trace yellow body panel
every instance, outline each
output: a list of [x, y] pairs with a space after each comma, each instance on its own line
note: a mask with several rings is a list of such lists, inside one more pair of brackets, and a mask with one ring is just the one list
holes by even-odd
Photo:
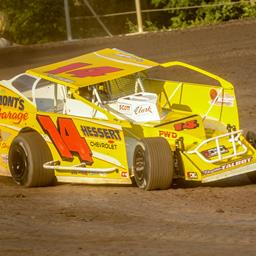
[[115, 49], [105, 49], [99, 51], [87, 54], [74, 58], [68, 60], [45, 66], [33, 69], [27, 71], [27, 73], [34, 75], [68, 86], [75, 88], [82, 87], [114, 79], [148, 69], [158, 65], [158, 63], [141, 58], [129, 53]]
[[[37, 112], [36, 107], [29, 101], [20, 97], [20, 95], [0, 85], [0, 102], [6, 99], [10, 102], [9, 106], [0, 106], [0, 157], [1, 173], [11, 175], [8, 171], [8, 154], [10, 146], [14, 138], [25, 129], [26, 130], [34, 130], [41, 134], [46, 141], [50, 149], [52, 156], [55, 161], [59, 161], [61, 166], [74, 166], [80, 164], [81, 162], [78, 156], [74, 155], [72, 159], [64, 160], [58, 151], [54, 142], [50, 139], [48, 134], [43, 130], [38, 121], [38, 116], [43, 116], [47, 117], [51, 120], [58, 131], [60, 131], [58, 125], [57, 119], [72, 120], [80, 136], [84, 138], [89, 147], [92, 152], [93, 164], [90, 164], [90, 167], [104, 168], [113, 167], [117, 167], [117, 170], [107, 174], [73, 171], [55, 171], [56, 176], [71, 176], [79, 178], [84, 178], [91, 179], [100, 178], [102, 183], [107, 183], [106, 178], [112, 180], [112, 183], [130, 183], [129, 172], [127, 164], [125, 142], [122, 128], [119, 124], [114, 124], [106, 120], [89, 119], [54, 113]], [[97, 137], [95, 131], [98, 130], [100, 134]], [[81, 183], [85, 181], [84, 179], [80, 179]]]

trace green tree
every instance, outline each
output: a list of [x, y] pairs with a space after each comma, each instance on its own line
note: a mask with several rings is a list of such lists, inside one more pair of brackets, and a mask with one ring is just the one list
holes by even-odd
[[[197, 6], [192, 9], [188, 9], [174, 10], [170, 11], [170, 26], [173, 28], [183, 27], [188, 26], [200, 24], [205, 24], [226, 21], [233, 19], [237, 19], [245, 17], [256, 17], [256, 5], [253, 5], [247, 2], [241, 1], [238, 4], [238, 0], [151, 0], [153, 5], [157, 7], [170, 8], [184, 7], [188, 7]], [[207, 7], [201, 8], [202, 5], [210, 5]], [[214, 4], [216, 6], [210, 6]]]
[[[191, 25], [196, 20], [197, 16], [197, 12], [198, 8], [193, 9], [179, 10], [174, 10], [169, 12], [171, 17], [170, 19], [171, 23], [170, 25], [174, 28], [181, 27], [184, 25]], [[170, 8], [175, 8], [187, 6], [196, 6], [200, 5], [205, 2], [204, 1], [198, 0], [152, 0], [152, 2], [155, 6], [159, 7]]]
[[0, 8], [5, 12], [8, 17], [8, 26], [3, 35], [13, 42], [24, 44], [39, 43], [50, 41], [65, 39], [65, 28], [64, 17], [63, 0], [32, 0], [1, 0]]

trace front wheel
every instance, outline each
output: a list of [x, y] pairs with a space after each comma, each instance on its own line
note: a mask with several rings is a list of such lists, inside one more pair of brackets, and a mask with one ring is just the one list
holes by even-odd
[[134, 169], [134, 176], [137, 186], [145, 190], [166, 189], [170, 188], [172, 181], [174, 169], [173, 158], [173, 154], [168, 143], [166, 139], [157, 137], [153, 138], [145, 138], [140, 141], [135, 148], [134, 155], [133, 165]]
[[46, 143], [43, 139], [38, 133], [34, 132], [26, 132], [18, 135], [13, 141], [10, 147], [8, 159], [9, 167], [10, 171], [15, 182], [23, 186], [28, 187], [35, 187], [52, 185], [55, 180], [54, 170], [46, 170], [43, 168], [43, 164], [52, 160], [52, 156], [50, 151]]

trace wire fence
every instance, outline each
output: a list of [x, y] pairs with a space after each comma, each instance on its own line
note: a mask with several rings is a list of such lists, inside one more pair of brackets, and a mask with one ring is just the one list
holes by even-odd
[[[185, 10], [203, 8], [210, 8], [222, 6], [231, 6], [243, 3], [252, 3], [253, 5], [254, 1], [252, 0], [241, 0], [243, 1], [229, 2], [225, 2], [213, 4], [208, 4], [192, 6], [175, 7], [169, 8], [157, 8], [153, 9], [141, 10], [141, 13], [145, 13], [162, 12], [170, 11]], [[136, 10], [132, 11], [123, 12], [104, 14], [98, 15], [98, 17], [111, 17], [127, 15], [136, 14]], [[95, 16], [82, 16], [80, 17], [73, 17], [76, 18], [80, 18], [82, 19], [87, 18], [91, 18]]]
[[[166, 8], [142, 9], [136, 5], [140, 3], [140, 0], [135, 0], [136, 9], [131, 11], [118, 12], [114, 13], [98, 14], [96, 10], [92, 6], [88, 0], [82, 0], [84, 4], [88, 9], [92, 15], [82, 15], [68, 17], [67, 12], [67, 6], [66, 9], [67, 31], [67, 37], [68, 39], [72, 38], [71, 32], [70, 28], [76, 23], [85, 24], [86, 29], [88, 29], [88, 25], [92, 31], [92, 27], [95, 26], [95, 31], [97, 26], [106, 34], [104, 35], [112, 36], [111, 30], [111, 23], [109, 20], [110, 18], [123, 17], [122, 20], [119, 20], [119, 26], [123, 26], [123, 30], [117, 34], [125, 34], [130, 32], [128, 28], [124, 28], [124, 25], [127, 25], [127, 21], [131, 21], [132, 24], [137, 27], [137, 32], [143, 32], [143, 25], [141, 24], [145, 22], [145, 19], [143, 17], [144, 14], [161, 13], [165, 13], [169, 14], [175, 11], [186, 11], [200, 9], [221, 7], [224, 6], [233, 6], [241, 4], [249, 4], [254, 5], [256, 4], [256, 0], [243, 0], [231, 2], [223, 2], [210, 4], [206, 4], [191, 6], [186, 6]], [[82, 27], [80, 27], [80, 32], [82, 32]], [[89, 19], [92, 22], [88, 22]], [[77, 32], [73, 33], [77, 35]], [[63, 0], [66, 2], [67, 0]]]

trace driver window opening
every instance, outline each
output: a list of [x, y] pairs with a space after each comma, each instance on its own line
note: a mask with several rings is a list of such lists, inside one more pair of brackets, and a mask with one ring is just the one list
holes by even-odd
[[17, 89], [20, 92], [31, 101], [32, 101], [32, 89], [34, 82], [35, 84], [36, 78], [33, 77], [26, 74], [22, 74], [15, 78], [12, 82], [12, 84], [16, 90]]
[[66, 96], [66, 87], [63, 86], [43, 79], [41, 79], [37, 84], [35, 90], [35, 102], [38, 109], [38, 110], [46, 112], [63, 113]]

